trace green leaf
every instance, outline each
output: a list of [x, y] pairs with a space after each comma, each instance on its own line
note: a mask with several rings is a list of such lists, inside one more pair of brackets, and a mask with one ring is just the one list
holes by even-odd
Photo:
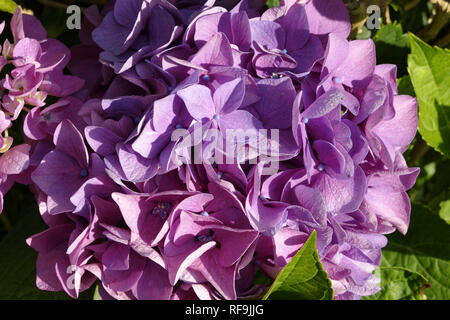
[[40, 20], [47, 32], [48, 38], [57, 38], [67, 29], [66, 22], [68, 16], [65, 9], [61, 8], [48, 7], [44, 7], [41, 16]]
[[330, 281], [319, 260], [318, 254], [315, 248], [316, 244], [316, 232], [314, 231], [299, 251], [283, 269], [277, 277], [272, 285], [262, 300], [331, 300], [333, 297], [333, 292]]
[[413, 204], [412, 209], [410, 227], [405, 237], [397, 232], [389, 236], [388, 244], [383, 250], [383, 262], [384, 266], [404, 268], [408, 270], [422, 275], [429, 280], [431, 287], [425, 291], [428, 299], [450, 299], [450, 241], [450, 226], [445, 223], [437, 214], [434, 214], [425, 207], [420, 205]]
[[359, 40], [366, 40], [370, 38], [372, 34], [372, 31], [367, 28], [365, 24], [364, 24], [361, 29], [359, 33], [356, 35], [356, 39]]
[[425, 299], [426, 290], [429, 286], [428, 280], [419, 273], [400, 267], [381, 267], [376, 270], [376, 274], [381, 278], [381, 291], [374, 295], [362, 298], [365, 300], [421, 300]]
[[266, 3], [266, 4], [269, 8], [276, 7], [280, 6], [280, 0], [267, 0]]
[[406, 62], [409, 51], [408, 35], [403, 33], [402, 25], [395, 23], [391, 23], [386, 25], [382, 25], [373, 38], [376, 46], [376, 58], [377, 64], [383, 64], [388, 63], [397, 65], [398, 71], [398, 76], [401, 77], [407, 73], [407, 66]]
[[442, 202], [441, 201], [439, 214], [442, 219], [448, 224], [450, 224], [450, 200], [447, 200]]
[[[24, 242], [30, 236], [47, 228], [41, 218], [37, 208], [33, 208], [29, 214], [24, 215], [15, 228], [6, 235], [0, 243], [0, 300], [8, 299], [24, 299], [28, 300], [51, 299], [72, 299], [64, 292], [51, 292], [39, 290], [36, 286], [36, 263], [37, 253]], [[93, 293], [91, 289], [80, 295], [80, 299], [91, 299]]]
[[419, 105], [419, 131], [426, 142], [435, 149], [450, 157], [450, 90], [448, 90], [450, 83], [450, 51], [436, 47], [432, 47], [422, 41], [410, 32], [409, 36], [411, 48], [411, 53], [408, 57], [408, 69], [414, 89], [416, 93]]
[[405, 75], [398, 79], [397, 78], [398, 92], [398, 93], [402, 95], [406, 95], [415, 96], [415, 94], [413, 86], [409, 75]]
[[93, 300], [101, 300], [99, 293], [99, 285], [97, 285], [96, 284], [94, 293], [93, 298]]
[[17, 4], [12, 0], [0, 0], [0, 11], [11, 13], [14, 13], [14, 11], [17, 6]]

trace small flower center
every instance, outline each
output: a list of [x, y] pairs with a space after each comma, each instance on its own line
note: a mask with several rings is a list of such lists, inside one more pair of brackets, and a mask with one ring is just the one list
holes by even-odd
[[202, 80], [207, 82], [210, 81], [211, 78], [210, 77], [208, 74], [206, 74], [201, 77]]
[[332, 78], [333, 82], [338, 84], [342, 83], [342, 79], [339, 77], [334, 77]]
[[172, 207], [172, 204], [168, 202], [158, 202], [152, 211], [152, 215], [159, 215], [162, 220], [166, 219], [169, 215], [171, 211]]
[[81, 177], [86, 177], [88, 175], [88, 171], [86, 169], [82, 169], [80, 173]]
[[216, 243], [216, 248], [220, 248], [221, 246], [220, 242], [216, 241], [214, 238], [214, 231], [210, 229], [206, 234], [197, 235], [195, 238], [195, 240], [200, 242], [205, 243], [212, 241], [215, 241]]
[[281, 74], [275, 73], [271, 73], [273, 74], [269, 77], [272, 79], [278, 79], [283, 78], [283, 75]]

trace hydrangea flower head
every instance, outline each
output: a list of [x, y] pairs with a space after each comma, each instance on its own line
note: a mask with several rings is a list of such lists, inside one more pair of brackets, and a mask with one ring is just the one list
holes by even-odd
[[[94, 6], [87, 9], [80, 36], [81, 43], [71, 51], [56, 40], [48, 39], [39, 22], [17, 10], [11, 24], [15, 42], [4, 42], [0, 66], [11, 64], [14, 68], [2, 81], [2, 105], [0, 127], [4, 133], [23, 110], [29, 110], [23, 125], [28, 144], [15, 146], [0, 157], [1, 194], [11, 183], [9, 179], [25, 171], [48, 229], [29, 238], [27, 243], [39, 253], [37, 263], [37, 286], [46, 291], [64, 290], [73, 298], [97, 282], [103, 299], [236, 299], [260, 297], [268, 287], [253, 282], [259, 272], [272, 281], [315, 231], [320, 260], [331, 279], [336, 299], [355, 299], [378, 292], [379, 279], [371, 272], [379, 265], [387, 234], [396, 230], [407, 233], [411, 206], [406, 191], [414, 185], [419, 169], [408, 168], [403, 155], [417, 132], [417, 99], [397, 93], [396, 65], [377, 65], [373, 40], [347, 40], [351, 27], [347, 10], [341, 0], [281, 1], [280, 7], [267, 9], [262, 1], [216, 1], [115, 0], [100, 10]], [[56, 103], [46, 107], [46, 96], [60, 97]], [[0, 151], [10, 148], [6, 135]], [[74, 75], [62, 73], [67, 64]]]

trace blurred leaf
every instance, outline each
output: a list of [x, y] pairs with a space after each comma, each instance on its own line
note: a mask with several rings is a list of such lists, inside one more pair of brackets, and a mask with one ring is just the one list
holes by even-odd
[[17, 4], [12, 0], [0, 0], [0, 11], [12, 13], [14, 13], [14, 11], [17, 6]]
[[280, 6], [280, 0], [267, 0], [266, 4], [269, 8], [276, 7]]
[[359, 40], [365, 40], [370, 38], [372, 34], [372, 31], [367, 28], [365, 24], [362, 27], [360, 32], [356, 35], [356, 39]]
[[415, 97], [415, 94], [413, 86], [409, 75], [405, 75], [403, 76], [397, 80], [398, 89], [398, 93], [402, 95], [409, 95]]
[[399, 267], [380, 267], [376, 270], [376, 274], [380, 277], [381, 281], [380, 285], [381, 291], [374, 295], [362, 298], [365, 300], [414, 300], [418, 299], [421, 300], [425, 298], [426, 289], [430, 286], [428, 280], [418, 273]]
[[63, 8], [48, 7], [44, 7], [40, 20], [47, 32], [49, 38], [57, 38], [64, 32], [66, 28], [67, 14], [65, 9]]
[[0, 244], [0, 299], [70, 299], [64, 292], [58, 293], [48, 292], [39, 290], [36, 286], [36, 263], [37, 253], [25, 243], [25, 239], [31, 235], [44, 229], [46, 227], [41, 220], [39, 213], [34, 208], [33, 212], [25, 215], [13, 231], [9, 232]]
[[266, 293], [262, 300], [329, 300], [333, 298], [333, 291], [331, 287], [331, 282], [328, 278], [328, 276], [319, 260], [318, 254], [316, 248], [316, 232], [314, 231], [302, 247], [291, 260], [283, 269], [277, 277], [267, 293]]
[[413, 34], [409, 34], [411, 49], [411, 53], [408, 57], [408, 69], [411, 79], [419, 104], [419, 131], [426, 142], [432, 147], [450, 157], [450, 90], [448, 90], [450, 83], [450, 51], [436, 47], [432, 47], [422, 41]]
[[390, 4], [393, 9], [398, 9], [391, 11], [391, 20], [399, 22], [402, 25], [404, 32], [411, 32], [415, 33], [422, 29], [427, 23], [428, 20], [431, 15], [432, 7], [428, 6], [431, 4], [430, 1], [426, 0], [410, 1], [412, 0], [392, 0], [391, 4]]
[[[29, 209], [28, 213], [24, 215], [15, 228], [15, 229], [8, 233], [0, 243], [0, 300], [7, 299], [25, 299], [29, 300], [48, 299], [72, 299], [64, 292], [51, 292], [39, 290], [36, 286], [36, 263], [37, 253], [24, 242], [29, 236], [39, 232], [46, 228], [36, 207]], [[93, 294], [93, 288], [84, 292], [80, 295], [80, 299], [91, 299]]]
[[430, 281], [431, 286], [426, 292], [427, 299], [450, 299], [450, 265], [449, 261], [450, 257], [450, 226], [445, 223], [438, 215], [431, 212], [424, 206], [413, 204], [412, 209], [410, 227], [405, 237], [397, 232], [389, 236], [388, 244], [382, 251], [384, 261], [382, 266], [397, 267], [404, 268], [411, 272], [420, 274]]
[[441, 201], [439, 214], [442, 219], [448, 224], [450, 224], [450, 200], [447, 200], [442, 202]]
[[402, 25], [395, 23], [390, 23], [392, 24], [382, 25], [375, 35], [373, 39], [376, 45], [376, 52], [377, 64], [382, 64], [389, 63], [397, 65], [398, 71], [398, 76], [401, 77], [407, 73], [407, 56], [409, 52], [409, 48], [408, 35], [403, 33]]

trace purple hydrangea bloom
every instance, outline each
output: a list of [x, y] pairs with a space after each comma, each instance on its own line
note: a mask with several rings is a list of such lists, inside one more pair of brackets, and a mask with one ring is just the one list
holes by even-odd
[[[115, 0], [100, 10], [94, 6], [87, 9], [78, 45], [69, 50], [55, 40], [48, 39], [38, 20], [16, 11], [11, 24], [15, 42], [4, 42], [0, 67], [10, 63], [14, 68], [2, 81], [2, 109], [0, 113], [0, 128], [5, 134], [23, 110], [27, 112], [24, 123], [26, 144], [11, 147], [12, 140], [4, 134], [0, 151], [5, 152], [0, 159], [0, 197], [17, 181], [30, 184], [48, 229], [29, 238], [27, 243], [38, 252], [36, 285], [42, 290], [65, 291], [74, 298], [97, 281], [102, 299], [235, 299], [260, 297], [268, 287], [253, 283], [258, 272], [272, 281], [316, 230], [319, 258], [331, 280], [336, 299], [356, 299], [379, 291], [379, 279], [373, 274], [387, 240], [384, 235], [398, 230], [405, 234], [409, 226], [410, 204], [406, 191], [413, 186], [420, 169], [408, 168], [403, 155], [416, 133], [418, 122], [416, 98], [398, 94], [395, 65], [377, 65], [373, 40], [347, 40], [351, 27], [347, 10], [341, 0], [283, 0], [278, 8], [265, 9], [264, 1], [213, 1]], [[46, 106], [46, 95], [60, 97], [54, 104]], [[66, 65], [73, 75], [61, 73]]]

